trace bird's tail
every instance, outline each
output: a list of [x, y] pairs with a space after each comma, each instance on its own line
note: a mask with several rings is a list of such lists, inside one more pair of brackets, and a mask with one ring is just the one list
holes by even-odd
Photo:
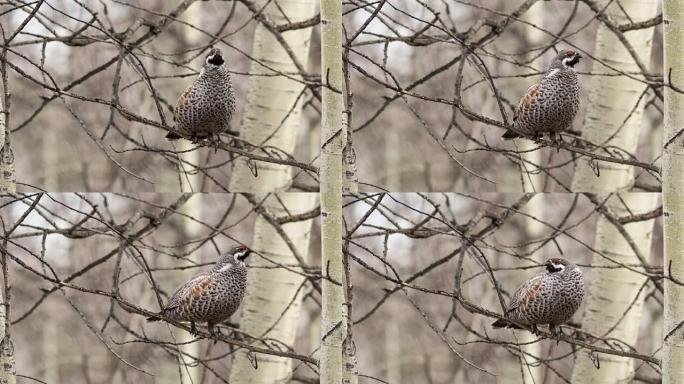
[[162, 320], [161, 317], [157, 316], [152, 316], [145, 319], [149, 322], [160, 321]]
[[499, 319], [492, 323], [492, 327], [497, 328], [506, 328], [523, 329], [523, 328], [515, 324], [503, 319]]
[[523, 137], [518, 134], [510, 130], [507, 130], [502, 136], [502, 138], [506, 140], [509, 140], [520, 137]]
[[179, 135], [173, 132], [169, 131], [165, 137], [170, 140], [175, 140], [183, 138]]

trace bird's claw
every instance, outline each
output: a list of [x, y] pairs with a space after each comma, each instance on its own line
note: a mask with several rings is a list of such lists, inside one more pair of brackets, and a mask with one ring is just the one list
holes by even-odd
[[559, 133], [557, 136], [556, 132], [552, 132], [551, 134], [550, 132], [550, 139], [552, 143], [552, 146], [556, 148], [558, 154], [560, 151], [561, 145], [559, 145], [563, 142], [562, 137]]
[[211, 141], [214, 149], [214, 153], [218, 153], [217, 152], [222, 142], [220, 136], [221, 135], [217, 133], [214, 137], [213, 136]]
[[557, 328], [554, 326], [550, 326], [550, 331], [552, 335], [556, 341], [556, 345], [558, 345], [561, 339], [561, 335], [563, 335], [563, 332], [561, 327]]
[[531, 331], [533, 335], [538, 336], [539, 336], [539, 331], [537, 326], [535, 325], [537, 324], [532, 324], [531, 327]]
[[191, 322], [191, 326], [190, 333], [194, 336], [199, 336], [199, 333], [194, 322]]

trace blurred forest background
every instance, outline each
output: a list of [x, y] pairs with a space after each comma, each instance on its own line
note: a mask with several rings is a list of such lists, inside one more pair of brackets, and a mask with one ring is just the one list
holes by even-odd
[[[392, 383], [459, 383], [466, 382], [531, 383], [629, 382], [636, 381], [659, 382], [659, 368], [645, 362], [600, 354], [600, 371], [594, 367], [592, 352], [573, 344], [572, 340], [589, 340], [593, 344], [651, 356], [661, 348], [662, 297], [654, 281], [646, 276], [660, 274], [662, 262], [661, 222], [652, 218], [658, 212], [656, 195], [635, 194], [621, 202], [594, 200], [580, 195], [546, 194], [519, 196], [511, 194], [391, 194], [364, 199], [348, 198], [345, 220], [361, 226], [350, 238], [349, 253], [362, 267], [353, 274], [354, 296], [354, 339], [358, 349], [359, 371]], [[588, 298], [573, 318], [572, 325], [583, 329], [577, 333], [567, 328], [568, 343], [537, 339], [526, 332], [493, 329], [485, 311], [500, 312], [498, 292], [508, 301], [515, 289], [532, 275], [540, 273], [539, 263], [551, 257], [563, 257], [579, 265], [583, 272]], [[611, 206], [611, 214], [625, 219], [649, 213], [624, 227], [630, 234], [624, 237], [596, 208], [602, 205]], [[627, 244], [633, 240], [648, 261], [645, 269]], [[603, 336], [603, 341], [587, 336], [581, 332]], [[378, 364], [377, 356], [382, 356], [386, 364]], [[372, 208], [378, 200], [382, 200], [377, 209]]]
[[[579, 157], [603, 156], [608, 162], [588, 162], [597, 175], [618, 162], [633, 161], [635, 174], [622, 189], [640, 191], [661, 189], [656, 166], [662, 134], [662, 32], [660, 11], [621, 10], [614, 3], [607, 8], [611, 32], [633, 45], [606, 43], [621, 52], [605, 59], [594, 56], [598, 27], [605, 22], [602, 5], [592, 1], [398, 1], [384, 2], [375, 15], [373, 6], [353, 1], [344, 3], [347, 52], [349, 122], [361, 190], [416, 191], [568, 191]], [[239, 183], [229, 185], [236, 157], [257, 153], [272, 161], [292, 160], [297, 176], [288, 190], [317, 190], [316, 161], [319, 149], [320, 101], [320, 33], [316, 11], [297, 25], [286, 17], [278, 22], [274, 35], [284, 38], [303, 30], [307, 57], [297, 57], [307, 72], [295, 74], [269, 69], [257, 74], [255, 68], [269, 68], [270, 63], [256, 60], [253, 51], [258, 5], [248, 0], [233, 1], [131, 2], [117, 0], [85, 2], [47, 1], [14, 40], [8, 53], [10, 90], [13, 96], [10, 126], [21, 188], [55, 191], [241, 191]], [[250, 78], [257, 76], [294, 78], [302, 88], [291, 95], [303, 108], [293, 150], [283, 149], [289, 156], [266, 148], [246, 155], [233, 146], [214, 150], [165, 140], [164, 124], [170, 125], [175, 99], [199, 72], [205, 51], [213, 44], [225, 51], [238, 97], [238, 110], [232, 121], [232, 136], [246, 124], [245, 107]], [[577, 67], [582, 87], [582, 105], [574, 126], [574, 136], [595, 118], [585, 116], [590, 88], [610, 87], [594, 103], [611, 110], [608, 139], [595, 141], [568, 136], [561, 151], [525, 140], [501, 141], [503, 121], [510, 121], [514, 107], [527, 88], [538, 80], [557, 49], [574, 48], [585, 56]], [[0, 20], [7, 31], [15, 29], [33, 9], [13, 0], [0, 5]], [[625, 81], [629, 100], [610, 97], [614, 85], [601, 85], [601, 81]], [[54, 82], [72, 96], [60, 96], [33, 80], [46, 84]], [[197, 176], [191, 189], [184, 185], [183, 171]], [[638, 54], [640, 68], [624, 55]], [[281, 106], [288, 116], [291, 107]]]
[[[30, 377], [49, 383], [85, 382], [92, 383], [155, 382], [212, 383], [226, 382], [235, 348], [228, 344], [194, 339], [186, 329], [178, 329], [162, 322], [147, 322], [145, 316], [160, 310], [153, 285], [159, 289], [164, 303], [178, 286], [212, 265], [220, 255], [236, 244], [246, 244], [255, 250], [247, 262], [252, 273], [271, 276], [274, 266], [286, 275], [299, 267], [278, 264], [278, 235], [263, 228], [270, 225], [255, 219], [259, 210], [270, 205], [259, 198], [220, 194], [174, 196], [158, 194], [125, 195], [103, 194], [51, 194], [2, 199], [2, 218], [8, 233], [15, 222], [18, 226], [8, 240], [8, 249], [14, 264], [10, 269], [13, 301], [12, 318], [19, 382], [31, 382]], [[299, 336], [294, 346], [296, 351], [309, 354], [319, 337], [310, 331], [316, 328], [317, 316], [316, 300], [308, 297], [302, 305], [292, 308], [298, 320], [295, 324], [285, 316], [277, 317], [268, 336], [278, 339], [278, 323], [294, 324]], [[320, 247], [317, 232], [309, 216], [307, 232], [287, 238], [305, 245], [298, 251], [314, 264], [319, 258]], [[315, 195], [291, 194], [283, 200], [301, 199], [315, 203]], [[311, 294], [309, 286], [299, 290], [295, 284], [295, 296], [301, 298]], [[49, 277], [66, 282], [68, 289], [50, 282]], [[238, 311], [230, 320], [237, 325], [243, 316]], [[271, 297], [260, 300], [262, 306], [278, 296], [273, 292]], [[291, 216], [301, 213], [290, 203]], [[267, 250], [259, 251], [260, 247], [271, 241]], [[287, 296], [285, 303], [292, 305], [293, 297]], [[277, 351], [280, 346], [263, 343]], [[268, 364], [260, 359], [262, 370]], [[258, 283], [250, 278], [251, 286]], [[225, 335], [233, 335], [224, 328]]]
[[[0, 195], [2, 290], [11, 324], [0, 344], [0, 381], [11, 333], [21, 382], [43, 382], [316, 383], [327, 374], [343, 372], [353, 383], [414, 383], [493, 382], [514, 383], [659, 382], [669, 364], [675, 364], [681, 324], [677, 307], [679, 233], [669, 247], [669, 266], [663, 259], [663, 210], [660, 179], [668, 181], [671, 220], [678, 220], [677, 168], [662, 160], [663, 99], [677, 100], [680, 69], [664, 83], [660, 1], [414, 0], [344, 1], [343, 64], [324, 61], [331, 73], [321, 74], [321, 18], [316, 0], [148, 1], [11, 0], [0, 3], [0, 21], [4, 30], [0, 64], [9, 133], [1, 150], [0, 177], [15, 187], [6, 163], [14, 161], [19, 194]], [[147, 323], [145, 318], [156, 313], [175, 287], [208, 266], [237, 242], [251, 247], [247, 293], [241, 307], [213, 341], [202, 326], [197, 336], [190, 336], [187, 324]], [[586, 284], [586, 300], [556, 342], [544, 328], [538, 337], [528, 332], [492, 329], [517, 286], [537, 272], [548, 257], [563, 257], [581, 266]], [[579, 50], [584, 58], [578, 66], [583, 102], [573, 128], [554, 149], [548, 139], [501, 141], [519, 98], [542, 74], [557, 49]], [[210, 46], [224, 50], [238, 97], [238, 109], [218, 148], [165, 139], [177, 96], [195, 79]], [[344, 100], [343, 123], [326, 124], [321, 144], [321, 109], [337, 111]], [[666, 148], [675, 153], [680, 147], [680, 125], [670, 116]], [[323, 41], [335, 41], [333, 28], [324, 29]], [[35, 191], [89, 191], [71, 194], [43, 194]]]
[[[360, 383], [460, 383], [464, 382], [539, 383], [589, 382], [600, 376], [645, 383], [660, 383], [659, 352], [662, 342], [662, 229], [660, 200], [655, 193], [606, 198], [576, 194], [431, 194], [352, 194], [345, 199], [345, 248], [351, 277], [346, 288], [351, 304], [352, 331]], [[310, 236], [298, 237], [287, 224], [283, 226], [308, 265], [268, 263], [275, 249], [258, 250], [267, 237], [257, 224], [264, 214], [255, 195], [182, 195], [49, 194], [2, 198], [2, 211], [12, 287], [12, 335], [15, 345], [19, 383], [34, 382], [28, 377], [47, 382], [155, 382], [210, 383], [273, 382], [318, 383], [317, 370], [309, 359], [319, 357], [320, 276], [318, 219], [313, 220]], [[249, 332], [251, 304], [246, 303], [223, 329], [224, 338], [216, 344], [207, 339], [190, 337], [187, 331], [168, 324], [144, 322], [146, 315], [159, 309], [148, 273], [162, 292], [169, 292], [238, 241], [257, 249], [248, 262], [252, 287], [257, 278], [278, 269], [294, 284], [294, 296], [280, 298], [287, 309], [276, 310], [262, 339]], [[581, 266], [587, 288], [585, 303], [565, 328], [561, 343], [532, 336], [527, 331], [493, 330], [490, 325], [502, 312], [498, 294], [507, 302], [518, 285], [541, 270], [540, 264], [549, 257], [563, 257]], [[272, 363], [270, 353], [287, 353], [287, 367], [283, 380], [258, 376]], [[253, 349], [241, 380], [235, 377], [242, 342]], [[315, 204], [304, 215], [280, 213], [278, 223], [295, 223], [318, 214]], [[291, 322], [293, 341], [288, 343], [271, 333], [282, 322]], [[264, 316], [278, 292], [272, 289], [260, 297], [258, 316]], [[66, 284], [61, 286], [44, 278], [53, 272]]]

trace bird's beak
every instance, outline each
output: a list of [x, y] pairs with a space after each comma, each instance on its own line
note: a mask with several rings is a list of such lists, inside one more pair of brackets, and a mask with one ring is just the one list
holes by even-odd
[[215, 50], [211, 56], [209, 56], [208, 62], [215, 65], [221, 65], [224, 63], [224, 59], [222, 57], [221, 52], [220, 54], [218, 50], [216, 52]]
[[252, 250], [248, 248], [243, 254], [237, 257], [239, 259], [237, 260], [244, 261], [252, 252]]
[[572, 60], [570, 62], [571, 65], [573, 66], [579, 63], [580, 59], [584, 57], [581, 54], [577, 53], [576, 53]]

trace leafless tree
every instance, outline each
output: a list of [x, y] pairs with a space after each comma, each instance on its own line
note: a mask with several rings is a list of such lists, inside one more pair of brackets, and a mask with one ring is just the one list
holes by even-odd
[[[597, 174], [610, 163], [633, 166], [637, 178], [633, 190], [660, 190], [659, 151], [651, 144], [662, 124], [662, 88], [670, 83], [663, 77], [660, 56], [661, 15], [645, 20], [628, 14], [629, 22], [619, 23], [606, 15], [604, 3], [591, 0], [544, 2], [547, 20], [528, 20], [524, 15], [537, 1], [381, 1], [373, 3], [353, 1], [343, 3], [345, 31], [343, 49], [347, 79], [344, 89], [347, 121], [354, 150], [348, 150], [350, 161], [356, 160], [361, 189], [424, 190], [521, 191], [526, 176], [543, 174], [543, 186], [536, 191], [568, 191], [577, 159], [589, 159]], [[10, 0], [0, 7], [5, 33], [3, 58], [14, 102], [8, 105], [9, 131], [13, 137], [20, 189], [44, 188], [51, 174], [59, 173], [59, 190], [90, 190], [177, 191], [185, 174], [200, 174], [204, 191], [227, 191], [233, 161], [238, 157], [249, 157], [257, 178], [260, 161], [286, 164], [296, 172], [293, 190], [317, 190], [318, 180], [315, 151], [309, 150], [317, 135], [303, 135], [294, 154], [246, 142], [239, 137], [241, 111], [234, 119], [234, 130], [226, 133], [217, 152], [201, 147], [200, 164], [186, 164], [179, 156], [179, 148], [162, 138], [172, 126], [171, 113], [180, 84], [189, 83], [197, 73], [202, 53], [211, 45], [225, 47], [239, 96], [245, 98], [249, 64], [251, 38], [255, 24], [263, 25], [288, 49], [282, 35], [296, 29], [313, 27], [318, 36], [319, 15], [300, 23], [275, 24], [259, 13], [259, 7], [252, 0], [197, 2], [207, 16], [199, 26], [183, 21], [185, 11], [196, 1], [134, 3], [124, 1], [66, 2]], [[586, 57], [578, 68], [586, 97], [588, 80], [597, 76], [623, 77], [644, 87], [637, 104], [644, 104], [649, 119], [636, 151], [615, 146], [610, 142], [593, 143], [581, 137], [582, 109], [573, 129], [555, 149], [547, 138], [539, 141], [543, 160], [533, 164], [520, 155], [526, 151], [499, 137], [511, 124], [512, 112], [523, 92], [543, 72], [545, 63], [559, 48], [573, 48]], [[627, 73], [592, 55], [595, 31], [602, 24], [617, 36], [641, 69], [638, 73]], [[312, 53], [310, 62], [298, 62], [298, 77], [306, 88], [299, 98], [304, 101], [304, 116], [316, 124], [320, 116], [320, 90], [329, 85], [319, 72], [318, 54]], [[633, 50], [625, 33], [644, 28], [654, 33], [653, 59]], [[198, 43], [180, 46], [175, 42], [189, 30], [202, 35]], [[543, 36], [540, 42], [527, 42], [530, 28]], [[295, 77], [272, 69], [272, 76]], [[320, 52], [315, 37], [312, 52]], [[56, 150], [57, 154], [35, 155]]]
[[[40, 361], [57, 364], [61, 382], [119, 382], [145, 380], [160, 376], [175, 381], [187, 374], [185, 367], [199, 366], [204, 382], [227, 382], [231, 358], [234, 352], [244, 347], [251, 354], [256, 370], [261, 354], [282, 356], [293, 360], [296, 372], [315, 374], [317, 361], [305, 347], [290, 348], [278, 340], [250, 336], [240, 331], [238, 314], [232, 318], [229, 325], [221, 325], [223, 333], [212, 341], [206, 329], [200, 327], [200, 335], [187, 342], [201, 344], [199, 356], [185, 356], [175, 335], [190, 329], [186, 323], [150, 323], [144, 319], [157, 313], [176, 287], [174, 277], [189, 270], [197, 273], [215, 262], [216, 258], [236, 243], [249, 244], [255, 216], [269, 214], [260, 210], [261, 199], [248, 196], [216, 194], [203, 196], [203, 202], [215, 208], [202, 220], [183, 212], [182, 208], [196, 195], [185, 194], [178, 196], [152, 194], [137, 196], [101, 194], [28, 194], [2, 197], [3, 246], [0, 250], [7, 259], [9, 274], [17, 286], [13, 291], [11, 325], [19, 360], [17, 376], [42, 380], [47, 367], [42, 364], [25, 364], [27, 356], [44, 356]], [[316, 310], [318, 299], [311, 289], [319, 274], [316, 268], [309, 267], [302, 272], [309, 282], [301, 288], [307, 294], [303, 311]], [[272, 224], [277, 227], [317, 216], [315, 209], [304, 214], [279, 216]], [[188, 221], [194, 222], [202, 228], [195, 238], [183, 237], [183, 225]], [[40, 344], [31, 341], [47, 339], [57, 348], [58, 356], [46, 356]], [[265, 258], [264, 268], [293, 268], [268, 261], [268, 257], [258, 253], [249, 257]], [[45, 334], [45, 322], [57, 322], [58, 334]], [[210, 256], [197, 260], [199, 254]]]

